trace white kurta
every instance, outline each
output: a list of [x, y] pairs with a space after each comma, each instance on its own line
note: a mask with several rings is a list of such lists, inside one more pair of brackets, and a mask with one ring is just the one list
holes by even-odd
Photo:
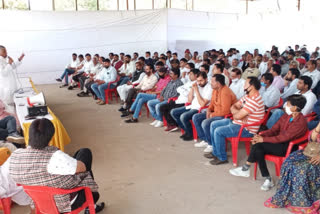
[[16, 78], [15, 70], [17, 66], [21, 64], [19, 61], [15, 62], [11, 65], [8, 63], [7, 59], [6, 59], [1, 56], [0, 57], [0, 99], [6, 104], [12, 104], [13, 102], [13, 96], [14, 92], [18, 89]]

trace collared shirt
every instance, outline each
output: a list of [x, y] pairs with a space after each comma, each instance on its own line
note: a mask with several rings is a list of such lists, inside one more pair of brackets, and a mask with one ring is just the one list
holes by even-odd
[[260, 95], [261, 95], [264, 103], [268, 108], [276, 106], [279, 104], [280, 97], [280, 93], [279, 89], [275, 87], [272, 85], [271, 84], [268, 88], [265, 87], [261, 87], [259, 91]]
[[112, 66], [107, 67], [109, 68], [104, 67], [100, 73], [98, 74], [97, 79], [105, 81], [105, 83], [107, 83], [115, 81], [117, 77], [117, 73], [114, 67]]
[[290, 64], [286, 63], [282, 65], [281, 68], [281, 76], [283, 77], [284, 76], [288, 73], [289, 69], [289, 65]]
[[[261, 121], [264, 118], [265, 114], [265, 109], [264, 104], [262, 98], [260, 94], [251, 97], [247, 95], [241, 98], [238, 102], [247, 113], [248, 111], [248, 115], [244, 118], [240, 120], [233, 120], [233, 123], [239, 125], [250, 124]], [[255, 135], [258, 131], [260, 126], [256, 126], [249, 126], [245, 128], [251, 133]]]
[[173, 97], [177, 97], [178, 95], [177, 88], [182, 85], [183, 85], [182, 81], [179, 79], [175, 80], [171, 80], [163, 90], [162, 89], [161, 96], [163, 96], [165, 100], [166, 100]]
[[[203, 99], [208, 100], [208, 101], [211, 100], [212, 94], [212, 89], [210, 84], [208, 83], [203, 87], [199, 87], [201, 86], [197, 85], [200, 95]], [[186, 105], [186, 109], [194, 109], [199, 110], [201, 107], [196, 95], [196, 94], [194, 91], [194, 96], [191, 105], [187, 106]]]
[[22, 63], [18, 61], [16, 61], [10, 65], [7, 60], [1, 56], [0, 57], [0, 98], [4, 103], [9, 104], [13, 103], [13, 97], [14, 91], [16, 91], [18, 87], [17, 85], [16, 76], [14, 69]]
[[238, 100], [242, 98], [245, 94], [244, 90], [245, 80], [241, 78], [242, 79], [239, 79], [235, 81], [233, 80], [230, 86], [230, 88], [236, 96]]
[[284, 99], [285, 99], [291, 95], [292, 95], [298, 92], [299, 90], [297, 88], [297, 84], [299, 80], [297, 77], [296, 79], [295, 79], [291, 82], [290, 82], [288, 86], [284, 87], [284, 91], [281, 95], [281, 98]]
[[280, 75], [279, 76], [275, 76], [273, 80], [272, 85], [273, 86], [279, 89], [279, 91], [282, 91], [284, 87], [284, 81]]
[[184, 104], [188, 102], [188, 96], [193, 84], [197, 81], [190, 81], [181, 86], [177, 88], [177, 92], [179, 93], [179, 97], [178, 98], [175, 102], [177, 104]]
[[260, 75], [259, 78], [265, 73], [267, 72], [268, 67], [267, 66], [267, 62], [264, 62], [262, 61], [259, 66]]
[[[186, 69], [188, 68], [185, 68], [181, 69], [181, 80], [183, 83], [184, 84], [190, 81], [189, 77], [188, 73], [189, 75], [190, 70]], [[183, 73], [186, 73], [184, 79], [182, 76]]]
[[135, 63], [132, 61], [131, 60], [128, 64], [124, 63], [119, 70], [120, 74], [126, 74], [124, 75], [129, 76], [131, 73], [132, 75], [135, 70]]
[[69, 67], [73, 68], [77, 68], [80, 64], [79, 60], [78, 59], [74, 60], [72, 59], [70, 63], [65, 67], [67, 68]]
[[230, 109], [233, 104], [237, 102], [237, 100], [236, 96], [229, 87], [225, 85], [226, 86], [224, 86], [218, 90], [213, 90], [211, 101], [209, 107], [212, 113], [211, 113], [210, 117], [224, 116], [230, 113]]
[[263, 136], [263, 141], [269, 143], [286, 143], [292, 140], [297, 139], [301, 137], [305, 134], [308, 129], [307, 126], [307, 122], [303, 115], [300, 112], [299, 115], [290, 122], [290, 119], [292, 119], [291, 115], [284, 114], [274, 126], [270, 129], [261, 133], [262, 138]]
[[311, 89], [313, 89], [317, 84], [320, 78], [320, 72], [316, 69], [313, 71], [312, 72], [308, 71], [303, 74], [303, 76], [308, 76], [312, 79], [313, 83], [312, 81], [312, 85]]
[[83, 71], [87, 74], [89, 74], [91, 70], [94, 66], [92, 60], [90, 61], [86, 61], [84, 62]]
[[156, 74], [151, 74], [150, 76], [146, 75], [145, 75], [141, 81], [138, 86], [134, 87], [137, 89], [141, 89], [142, 91], [146, 91], [152, 89], [156, 84], [158, 80], [156, 76], [154, 75]]
[[[302, 110], [301, 112], [303, 115], [307, 115], [311, 113], [312, 113], [313, 108], [316, 102], [317, 102], [317, 98], [315, 94], [310, 90], [306, 92], [307, 93], [302, 94], [306, 99], [306, 101], [307, 101], [305, 106]], [[294, 94], [300, 94], [302, 93], [299, 91], [296, 93]]]
[[249, 76], [259, 77], [260, 76], [260, 72], [259, 69], [255, 68], [250, 68], [250, 67], [248, 68], [243, 72], [242, 77], [245, 81]]
[[[162, 91], [167, 85], [170, 81], [171, 79], [169, 75], [167, 75], [163, 78], [160, 78], [156, 85], [154, 89], [154, 92], [162, 92]], [[160, 94], [158, 94], [157, 97], [158, 99], [160, 96]]]

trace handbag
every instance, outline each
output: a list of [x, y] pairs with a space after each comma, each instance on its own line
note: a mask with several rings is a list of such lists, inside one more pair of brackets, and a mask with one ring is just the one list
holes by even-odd
[[304, 155], [308, 157], [312, 158], [316, 156], [320, 155], [320, 143], [318, 142], [309, 142], [305, 148], [303, 152]]

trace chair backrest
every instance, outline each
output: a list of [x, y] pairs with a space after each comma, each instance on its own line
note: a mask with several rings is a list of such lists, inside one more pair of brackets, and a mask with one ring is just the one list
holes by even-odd
[[289, 148], [288, 146], [287, 152], [285, 158], [287, 158], [291, 153], [294, 146], [297, 145], [304, 143], [308, 141], [309, 131], [308, 131], [304, 134], [305, 135], [300, 138], [293, 140], [289, 143]]
[[[77, 192], [81, 190], [85, 190], [88, 188], [90, 191], [90, 188], [86, 187], [80, 187], [68, 190], [55, 188], [44, 186], [28, 186], [22, 185], [24, 189], [24, 190], [32, 199], [35, 204], [37, 212], [39, 212], [42, 214], [59, 214], [59, 212], [56, 206], [55, 200], [54, 199], [54, 195], [70, 194], [71, 193]], [[92, 196], [91, 198], [92, 202], [93, 204]]]

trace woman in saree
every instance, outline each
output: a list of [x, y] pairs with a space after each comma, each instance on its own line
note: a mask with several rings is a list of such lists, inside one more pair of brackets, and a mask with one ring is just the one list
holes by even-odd
[[[297, 214], [320, 214], [320, 154], [318, 154], [312, 158], [308, 157], [303, 154], [303, 150], [299, 150], [291, 154], [285, 161], [282, 166], [280, 179], [277, 190], [276, 194], [265, 202], [265, 207], [276, 208], [285, 208], [291, 212]], [[310, 137], [310, 142], [316, 142], [320, 143], [320, 122], [315, 129], [311, 132]]]

